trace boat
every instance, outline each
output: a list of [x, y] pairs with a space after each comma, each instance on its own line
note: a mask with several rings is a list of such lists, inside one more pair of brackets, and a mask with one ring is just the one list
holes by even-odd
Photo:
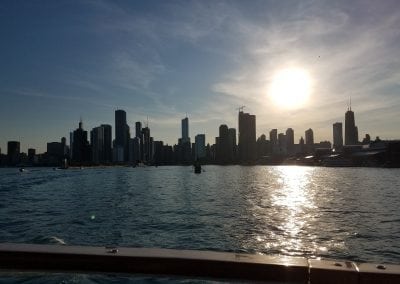
[[200, 174], [202, 170], [201, 165], [199, 161], [196, 161], [193, 166], [194, 166], [194, 173], [199, 174]]

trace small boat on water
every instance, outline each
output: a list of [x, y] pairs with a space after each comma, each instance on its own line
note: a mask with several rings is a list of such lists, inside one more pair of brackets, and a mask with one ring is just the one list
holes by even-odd
[[198, 161], [196, 161], [193, 166], [194, 166], [194, 173], [199, 174], [200, 174], [202, 170], [201, 165]]
[[19, 172], [26, 172], [26, 169], [24, 168], [19, 168]]

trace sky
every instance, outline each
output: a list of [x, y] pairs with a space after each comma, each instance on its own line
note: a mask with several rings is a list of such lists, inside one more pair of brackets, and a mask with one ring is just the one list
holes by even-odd
[[[0, 148], [5, 154], [8, 140], [20, 140], [22, 152], [31, 147], [41, 152], [46, 151], [46, 143], [59, 140], [77, 127], [81, 117], [86, 131], [102, 124], [111, 124], [114, 131], [114, 110], [125, 109], [132, 134], [135, 121], [148, 121], [152, 137], [173, 145], [181, 135], [181, 119], [188, 115], [190, 135], [193, 141], [196, 134], [205, 133], [207, 142], [214, 143], [220, 124], [237, 128], [238, 107], [245, 106], [245, 111], [256, 115], [258, 137], [276, 127], [280, 133], [290, 127], [294, 129], [296, 142], [309, 127], [314, 130], [315, 141], [332, 140], [332, 123], [343, 122], [350, 96], [360, 136], [370, 135], [388, 139], [400, 138], [400, 2], [396, 0], [328, 1], [256, 1], [73, 1], [26, 1], [4, 0], [0, 2]], [[309, 100], [299, 108], [289, 109], [275, 104], [268, 93], [278, 71], [290, 68], [299, 68], [306, 71], [312, 81]]]

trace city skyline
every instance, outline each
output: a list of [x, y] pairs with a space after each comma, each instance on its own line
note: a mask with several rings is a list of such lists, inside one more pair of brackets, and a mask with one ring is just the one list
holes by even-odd
[[[127, 113], [127, 122], [133, 134], [135, 121], [145, 122], [148, 115], [154, 139], [174, 145], [181, 131], [179, 122], [186, 112], [191, 120], [190, 127], [192, 142], [197, 133], [206, 133], [206, 143], [212, 144], [218, 133], [218, 125], [225, 124], [238, 129], [236, 107], [246, 105], [245, 111], [257, 115], [257, 137], [264, 133], [268, 138], [270, 129], [277, 128], [281, 132], [293, 127], [295, 143], [303, 136], [306, 129], [313, 128], [315, 141], [332, 140], [332, 123], [339, 122], [345, 123], [343, 115], [348, 99], [352, 98], [360, 140], [368, 133], [386, 140], [400, 137], [396, 126], [400, 123], [399, 71], [400, 21], [400, 6], [397, 1], [317, 1], [279, 2], [255, 1], [250, 4], [237, 1], [177, 1], [165, 2], [151, 1], [143, 3], [92, 1], [72, 3], [67, 1], [33, 3], [11, 2], [2, 2], [0, 22], [2, 49], [0, 53], [0, 146], [3, 153], [7, 146], [7, 141], [21, 141], [21, 150], [25, 152], [29, 146], [44, 153], [46, 142], [57, 141], [75, 128], [77, 118], [82, 116], [86, 130], [114, 121], [114, 109], [124, 109]], [[312, 90], [309, 98], [301, 107], [290, 109], [276, 105], [269, 95], [270, 86], [277, 73], [286, 68], [299, 68], [307, 71]]]

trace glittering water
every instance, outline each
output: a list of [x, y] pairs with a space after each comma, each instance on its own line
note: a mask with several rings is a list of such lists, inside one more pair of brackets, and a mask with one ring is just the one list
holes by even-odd
[[20, 174], [17, 169], [0, 169], [0, 242], [47, 243], [64, 243], [74, 245], [153, 247], [243, 252], [346, 259], [358, 261], [400, 263], [400, 169], [350, 168], [325, 168], [286, 166], [256, 166], [252, 167], [232, 166], [204, 166], [205, 172], [199, 175], [194, 174], [191, 167], [126, 168], [122, 167], [73, 170], [32, 169]]

